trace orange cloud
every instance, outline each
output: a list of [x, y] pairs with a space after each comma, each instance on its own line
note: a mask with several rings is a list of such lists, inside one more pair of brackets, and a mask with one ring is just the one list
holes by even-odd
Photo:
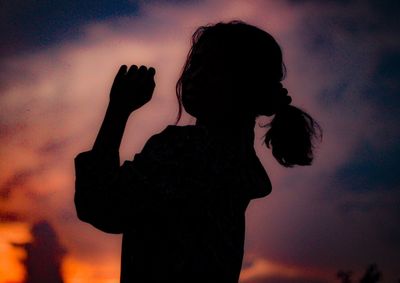
[[25, 277], [25, 271], [23, 266], [20, 262], [27, 256], [22, 250], [14, 248], [12, 244], [23, 244], [31, 240], [31, 236], [29, 230], [29, 226], [24, 223], [14, 222], [16, 223], [2, 223], [0, 226], [0, 255], [1, 253], [0, 262], [0, 282], [22, 282]]

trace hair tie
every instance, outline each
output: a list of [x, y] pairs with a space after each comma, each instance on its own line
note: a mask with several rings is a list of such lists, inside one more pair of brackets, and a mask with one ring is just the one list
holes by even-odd
[[292, 101], [291, 95], [290, 97], [288, 94], [288, 90], [281, 85], [281, 87], [279, 90], [279, 100], [277, 104], [277, 108], [275, 112], [276, 113], [280, 112], [288, 106]]

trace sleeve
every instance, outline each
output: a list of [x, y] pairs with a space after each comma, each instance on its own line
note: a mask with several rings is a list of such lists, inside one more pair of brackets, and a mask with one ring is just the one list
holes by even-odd
[[160, 197], [150, 183], [151, 178], [162, 168], [162, 160], [156, 157], [159, 147], [160, 139], [157, 134], [151, 138], [146, 144], [141, 153], [135, 155], [133, 161], [126, 161], [120, 167], [119, 152], [105, 153], [100, 153], [93, 151], [82, 152], [75, 157], [75, 191], [74, 200], [78, 218], [82, 221], [89, 223], [100, 230], [109, 233], [123, 233], [127, 224], [133, 222], [134, 218], [140, 216], [141, 212], [150, 202], [154, 203], [154, 198]]

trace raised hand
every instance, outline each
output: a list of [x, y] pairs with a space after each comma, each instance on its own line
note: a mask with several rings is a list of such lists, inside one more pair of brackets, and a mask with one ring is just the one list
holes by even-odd
[[131, 114], [135, 110], [141, 107], [151, 99], [155, 86], [154, 77], [155, 73], [155, 69], [151, 67], [149, 68], [141, 65], [139, 69], [136, 65], [132, 65], [127, 71], [127, 65], [122, 65], [119, 70], [114, 80], [110, 94], [110, 105], [114, 110], [127, 115]]

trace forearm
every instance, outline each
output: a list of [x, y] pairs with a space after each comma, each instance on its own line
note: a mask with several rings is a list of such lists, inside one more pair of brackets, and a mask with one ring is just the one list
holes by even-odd
[[125, 114], [112, 104], [109, 104], [103, 121], [92, 149], [93, 150], [81, 153], [75, 158], [75, 167], [76, 175], [74, 200], [78, 218], [83, 221], [91, 224], [102, 231], [110, 233], [121, 233], [121, 224], [115, 215], [120, 215], [118, 205], [120, 204], [119, 197], [120, 192], [119, 185], [119, 149], [129, 114]]
[[131, 113], [142, 106], [150, 100], [155, 86], [154, 79], [155, 70], [142, 66], [138, 69], [134, 64], [127, 73], [127, 65], [122, 65], [116, 76], [110, 94], [110, 101], [103, 121], [93, 146], [92, 150], [80, 153], [75, 159], [76, 178], [75, 183], [75, 204], [78, 216], [80, 220], [90, 223], [103, 231], [114, 233], [122, 232], [124, 223], [123, 219], [126, 215], [124, 202], [126, 198], [125, 190], [132, 177], [130, 173], [123, 170], [119, 163], [119, 150], [126, 124]]
[[92, 150], [99, 153], [112, 153], [119, 152], [119, 148], [122, 140], [123, 135], [129, 116], [129, 114], [123, 112], [119, 109], [111, 104], [109, 104], [105, 116], [98, 134], [93, 146]]

